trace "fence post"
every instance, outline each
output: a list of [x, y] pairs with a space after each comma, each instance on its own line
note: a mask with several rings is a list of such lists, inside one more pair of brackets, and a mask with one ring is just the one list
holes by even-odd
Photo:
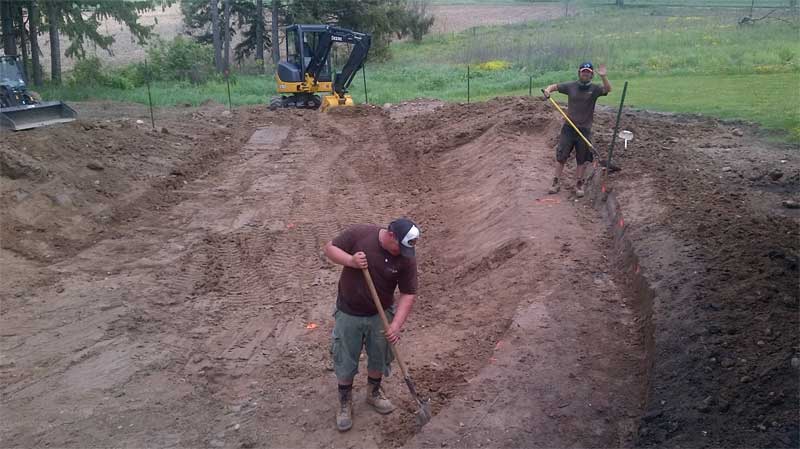
[[366, 66], [364, 63], [362, 66], [362, 71], [364, 87], [365, 97], [365, 104], [369, 104], [368, 97], [367, 85], [366, 76]]
[[154, 117], [152, 99], [150, 84], [150, 73], [149, 66], [145, 58], [145, 76], [148, 95], [149, 106], [151, 119], [151, 125], [153, 130], [155, 130]]
[[532, 96], [532, 75], [530, 75], [529, 78], [529, 96]]
[[470, 101], [470, 74], [469, 65], [467, 65], [467, 102], [469, 105]]
[[227, 85], [227, 91], [229, 102], [229, 111], [233, 112], [232, 111], [232, 105], [230, 88], [229, 73], [229, 69], [226, 68], [224, 74], [225, 72], [225, 76]]
[[612, 159], [614, 147], [615, 142], [619, 128], [620, 120], [625, 99], [628, 85], [628, 81], [625, 81], [619, 108], [616, 119], [615, 127], [612, 136], [612, 138], [608, 152], [608, 158], [606, 164], [606, 172], [608, 173], [611, 168]]

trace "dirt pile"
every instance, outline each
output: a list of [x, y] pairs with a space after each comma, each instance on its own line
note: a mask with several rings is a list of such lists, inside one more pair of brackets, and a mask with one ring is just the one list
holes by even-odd
[[[625, 210], [629, 238], [634, 242], [647, 277], [652, 281], [656, 295], [653, 313], [656, 349], [654, 355], [648, 406], [640, 431], [642, 446], [678, 445], [692, 447], [794, 447], [798, 445], [798, 370], [796, 361], [800, 353], [798, 330], [800, 231], [800, 213], [781, 206], [784, 201], [800, 198], [800, 161], [794, 148], [761, 142], [746, 125], [659, 114], [629, 113], [623, 117], [623, 128], [633, 131], [636, 138], [618, 159], [625, 170], [613, 175], [610, 182]], [[601, 114], [598, 127], [611, 127], [613, 116]]]
[[[168, 192], [181, 188], [185, 182], [206, 172], [207, 159], [217, 158], [232, 146], [232, 122], [220, 115], [218, 110], [208, 108], [192, 112], [186, 111], [182, 120], [174, 116], [160, 121], [158, 129], [152, 129], [149, 122], [133, 117], [94, 120], [90, 109], [88, 118], [67, 125], [7, 134], [0, 145], [0, 167], [3, 182], [0, 188], [0, 206], [4, 211], [2, 218], [2, 234], [3, 248], [40, 261], [52, 261], [71, 254], [113, 233], [115, 223], [127, 220], [138, 214], [137, 209], [155, 210], [168, 203]], [[204, 124], [199, 120], [206, 117], [215, 119]]]

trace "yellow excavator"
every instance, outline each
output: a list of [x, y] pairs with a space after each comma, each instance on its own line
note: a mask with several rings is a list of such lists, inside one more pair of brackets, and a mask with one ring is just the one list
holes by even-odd
[[[328, 108], [355, 104], [347, 91], [357, 72], [362, 68], [371, 45], [371, 35], [329, 25], [307, 25], [295, 24], [286, 28], [286, 59], [278, 64], [276, 75], [277, 91], [281, 95], [271, 98], [270, 109], [287, 108], [300, 108], [328, 110]], [[339, 74], [331, 70], [331, 50], [335, 42], [353, 44], [347, 61]], [[327, 94], [320, 97], [321, 92]]]

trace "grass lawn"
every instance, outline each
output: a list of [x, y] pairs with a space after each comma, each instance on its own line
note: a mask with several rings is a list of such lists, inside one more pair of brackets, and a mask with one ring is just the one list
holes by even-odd
[[[741, 119], [758, 123], [765, 128], [787, 133], [791, 141], [800, 142], [800, 77], [797, 73], [784, 73], [780, 74], [715, 76], [689, 76], [633, 79], [629, 81], [626, 104], [640, 108], [662, 111], [699, 114], [728, 119]], [[623, 81], [615, 82], [616, 91], [604, 99], [603, 103], [618, 105]]]

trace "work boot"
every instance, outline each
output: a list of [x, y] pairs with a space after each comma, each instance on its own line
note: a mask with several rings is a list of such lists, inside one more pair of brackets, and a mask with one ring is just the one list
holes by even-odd
[[555, 194], [559, 192], [560, 190], [559, 178], [554, 178], [551, 186], [548, 191], [549, 194]]
[[386, 396], [381, 386], [374, 386], [370, 385], [371, 388], [367, 395], [366, 400], [367, 404], [371, 405], [379, 414], [390, 414], [395, 408], [391, 402]]
[[582, 198], [583, 197], [585, 193], [583, 187], [583, 183], [581, 182], [579, 182], [576, 187], [576, 195], [578, 198]]
[[348, 431], [352, 426], [352, 392], [350, 390], [345, 394], [341, 394], [339, 408], [336, 415], [336, 419], [337, 429], [341, 432]]

